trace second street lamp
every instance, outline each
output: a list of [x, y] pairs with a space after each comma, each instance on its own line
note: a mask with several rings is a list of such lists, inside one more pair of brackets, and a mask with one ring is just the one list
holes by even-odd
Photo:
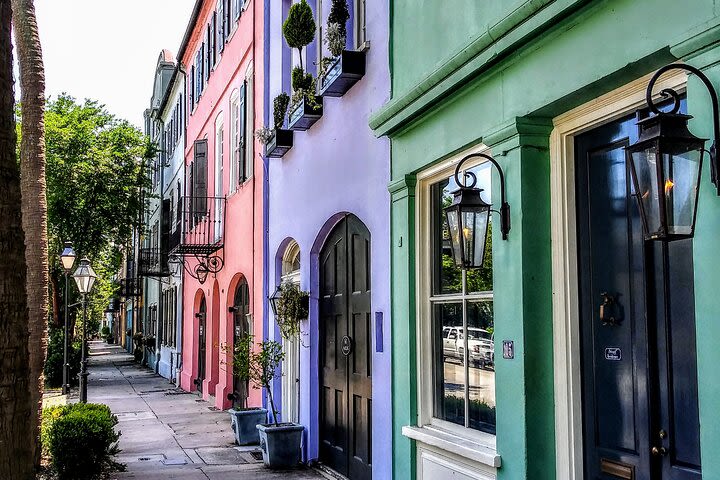
[[80, 403], [87, 403], [87, 346], [87, 295], [91, 290], [97, 277], [88, 260], [85, 256], [80, 262], [79, 266], [73, 275], [77, 285], [78, 289], [83, 296], [83, 326], [81, 363], [80, 384]]
[[64, 309], [64, 332], [63, 355], [63, 377], [62, 394], [65, 395], [69, 393], [70, 386], [69, 383], [69, 372], [70, 366], [68, 362], [69, 329], [68, 308], [68, 289], [69, 275], [72, 270], [76, 258], [76, 254], [72, 246], [72, 242], [65, 242], [63, 251], [60, 256], [60, 259], [64, 270], [65, 280]]

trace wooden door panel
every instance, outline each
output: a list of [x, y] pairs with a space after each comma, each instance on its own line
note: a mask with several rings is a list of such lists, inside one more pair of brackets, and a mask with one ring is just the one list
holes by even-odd
[[320, 295], [320, 369], [321, 373], [320, 450], [321, 460], [337, 471], [353, 480], [371, 478], [371, 453], [372, 409], [370, 295], [370, 236], [365, 226], [354, 217], [348, 216], [338, 224], [330, 235], [320, 255], [321, 290]]

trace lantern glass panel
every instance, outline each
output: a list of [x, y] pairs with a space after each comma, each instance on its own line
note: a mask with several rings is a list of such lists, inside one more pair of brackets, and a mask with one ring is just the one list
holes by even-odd
[[474, 209], [462, 211], [462, 232], [464, 252], [464, 258], [466, 265], [470, 266], [481, 267], [483, 263], [484, 255], [486, 234], [488, 223], [489, 210], [486, 208], [478, 209]]
[[463, 243], [460, 237], [460, 229], [461, 231], [458, 215], [458, 209], [454, 208], [446, 211], [446, 215], [450, 237], [453, 258], [456, 264], [463, 264], [464, 260], [463, 253], [464, 255]]
[[661, 227], [660, 202], [660, 191], [659, 184], [660, 180], [657, 169], [658, 151], [657, 144], [652, 144], [651, 146], [643, 150], [632, 152], [632, 160], [634, 168], [637, 193], [638, 194], [646, 223], [647, 232], [651, 234], [660, 231]]
[[662, 155], [664, 177], [663, 182], [663, 188], [665, 207], [665, 214], [669, 235], [693, 235], [693, 223], [697, 198], [697, 187], [699, 183], [699, 177], [702, 154], [702, 150], [684, 148], [680, 147], [671, 153], [666, 153]]

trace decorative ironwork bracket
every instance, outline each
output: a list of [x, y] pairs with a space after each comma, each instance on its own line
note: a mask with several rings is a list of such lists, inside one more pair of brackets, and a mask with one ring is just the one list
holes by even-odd
[[[212, 254], [206, 255], [196, 254], [192, 256], [171, 255], [169, 259], [168, 263], [178, 264], [182, 264], [183, 268], [189, 275], [197, 280], [200, 284], [204, 284], [209, 274], [216, 274], [220, 272], [224, 266], [224, 262], [223, 255]], [[193, 257], [195, 261], [189, 260]]]
[[664, 112], [657, 107], [653, 101], [652, 96], [652, 92], [655, 84], [662, 74], [675, 69], [684, 70], [693, 74], [699, 78], [706, 87], [710, 94], [713, 116], [713, 142], [708, 152], [709, 156], [711, 181], [715, 186], [717, 190], [717, 195], [720, 196], [720, 179], [718, 176], [718, 168], [716, 147], [716, 143], [720, 137], [720, 116], [718, 102], [718, 95], [712, 83], [706, 75], [699, 69], [690, 65], [678, 63], [674, 63], [665, 66], [656, 71], [648, 84], [646, 92], [646, 102], [650, 111], [656, 115], [673, 114], [677, 114], [680, 108], [680, 98], [678, 93], [674, 90], [670, 88], [663, 89], [659, 92], [662, 97], [666, 99], [671, 98], [674, 103], [673, 108], [668, 112]]
[[[483, 158], [490, 162], [496, 169], [498, 173], [500, 181], [501, 197], [501, 206], [499, 211], [491, 210], [499, 213], [501, 221], [500, 227], [503, 240], [507, 240], [511, 226], [510, 215], [510, 207], [506, 199], [505, 180], [503, 170], [494, 158], [484, 153], [472, 153], [460, 160], [456, 167], [454, 177], [458, 186], [462, 188], [474, 188], [477, 183], [477, 176], [472, 172], [468, 171], [464, 172], [463, 180], [460, 179], [461, 167], [467, 160], [478, 157]], [[465, 180], [468, 176], [472, 181], [469, 185]]]

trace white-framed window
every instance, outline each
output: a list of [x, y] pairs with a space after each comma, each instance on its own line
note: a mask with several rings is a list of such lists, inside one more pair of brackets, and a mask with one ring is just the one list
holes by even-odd
[[359, 50], [367, 40], [366, 10], [366, 0], [356, 0], [353, 2], [354, 10], [354, 17], [353, 15], [354, 23], [353, 28], [355, 35], [355, 48]]
[[222, 231], [223, 207], [222, 197], [224, 196], [223, 188], [224, 156], [224, 128], [222, 112], [216, 118], [215, 131], [215, 179], [214, 186], [215, 206], [214, 210], [215, 240], [220, 240]]
[[230, 102], [230, 131], [231, 153], [230, 187], [230, 191], [236, 191], [239, 183], [241, 183], [240, 174], [240, 124], [239, 90], [232, 91]]
[[[492, 280], [492, 241], [489, 233], [483, 269], [462, 271], [453, 262], [448, 228], [443, 208], [451, 203], [457, 185], [454, 179], [454, 170], [458, 157], [433, 168], [419, 176], [418, 252], [421, 260], [418, 264], [418, 333], [419, 370], [430, 374], [421, 376], [419, 384], [420, 424], [439, 427], [475, 441], [494, 445], [495, 422], [494, 322]], [[491, 204], [491, 164], [481, 162], [465, 164], [465, 172], [470, 171], [477, 176], [484, 200]]]

